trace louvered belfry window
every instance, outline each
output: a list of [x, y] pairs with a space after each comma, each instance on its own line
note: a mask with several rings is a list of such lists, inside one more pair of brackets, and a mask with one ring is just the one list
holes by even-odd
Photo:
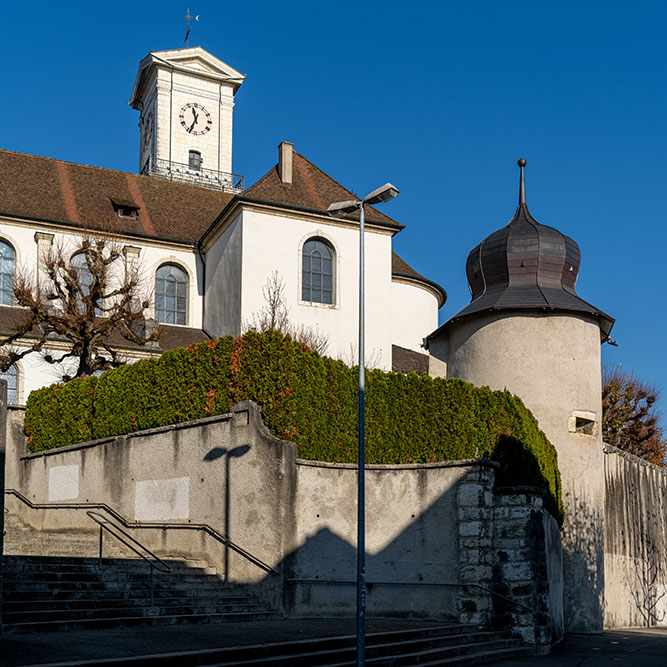
[[331, 304], [335, 303], [334, 284], [334, 251], [324, 240], [313, 238], [304, 243], [302, 253], [302, 300], [315, 303]]
[[189, 152], [189, 168], [193, 170], [200, 170], [201, 168], [202, 160], [201, 153], [197, 151], [191, 150]]
[[164, 264], [156, 272], [155, 298], [156, 310], [156, 320], [161, 323], [187, 325], [188, 293], [188, 277], [184, 270], [174, 264]]

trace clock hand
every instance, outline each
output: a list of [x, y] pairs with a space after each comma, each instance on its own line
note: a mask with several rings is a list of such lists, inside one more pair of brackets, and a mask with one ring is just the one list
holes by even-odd
[[198, 119], [198, 115], [195, 109], [194, 108], [192, 109], [193, 115], [193, 120], [192, 124], [189, 129], [190, 133], [191, 132], [197, 123]]

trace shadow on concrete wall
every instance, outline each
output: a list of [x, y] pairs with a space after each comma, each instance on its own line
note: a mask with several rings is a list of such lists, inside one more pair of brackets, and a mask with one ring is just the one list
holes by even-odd
[[[438, 497], [422, 514], [414, 515], [410, 524], [377, 552], [366, 552], [369, 615], [457, 620], [459, 543], [455, 485]], [[286, 616], [331, 615], [349, 615], [354, 612], [356, 601], [355, 591], [357, 551], [355, 546], [328, 527], [321, 527], [296, 548], [287, 554], [276, 568], [283, 574], [283, 612]], [[368, 516], [369, 534], [374, 533], [373, 518]], [[374, 541], [382, 539], [375, 530]]]
[[[244, 444], [230, 449], [223, 447], [214, 447], [203, 457], [203, 461], [208, 462], [214, 461], [224, 457], [225, 461], [224, 509], [223, 527], [223, 533], [226, 537], [230, 538], [230, 521], [231, 513], [230, 498], [231, 494], [230, 475], [230, 459], [242, 458], [252, 447], [248, 444]], [[223, 553], [223, 576], [226, 583], [229, 579], [230, 547], [225, 543]]]
[[[603, 518], [601, 514], [591, 510], [589, 505], [583, 500], [575, 499], [572, 510], [566, 515], [563, 530], [563, 575], [568, 587], [565, 592], [565, 622], [566, 628], [602, 627], [604, 608], [604, 551]], [[580, 601], [576, 606], [568, 603], [568, 591], [587, 590], [593, 592], [589, 597], [576, 599]]]

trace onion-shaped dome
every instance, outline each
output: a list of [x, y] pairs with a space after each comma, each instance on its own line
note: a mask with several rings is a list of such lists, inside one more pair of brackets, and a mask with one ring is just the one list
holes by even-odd
[[519, 204], [511, 221], [504, 227], [492, 233], [469, 253], [466, 266], [468, 281], [472, 296], [471, 303], [451, 319], [455, 320], [476, 313], [489, 310], [533, 309], [590, 313], [598, 318], [603, 341], [608, 339], [614, 320], [603, 312], [575, 294], [575, 286], [580, 266], [580, 250], [576, 242], [554, 228], [538, 223], [529, 213], [525, 199], [524, 168], [526, 161], [522, 159], [518, 161], [521, 171]]

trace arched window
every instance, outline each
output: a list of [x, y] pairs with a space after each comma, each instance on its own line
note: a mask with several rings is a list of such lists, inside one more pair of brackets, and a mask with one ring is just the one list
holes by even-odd
[[0, 379], [7, 381], [7, 404], [13, 404], [17, 402], [18, 376], [17, 370], [15, 366], [11, 366], [6, 372], [0, 372]]
[[[70, 260], [70, 267], [76, 271], [78, 283], [82, 293], [86, 297], [89, 293], [90, 287], [93, 281], [93, 276], [88, 264], [85, 252], [78, 252]], [[94, 312], [96, 316], [101, 317], [103, 313], [101, 306], [96, 303]], [[79, 295], [77, 298], [77, 302], [80, 308], [84, 309], [83, 298]]]
[[201, 154], [199, 151], [189, 150], [189, 168], [193, 170], [200, 170], [202, 161]]
[[184, 270], [174, 264], [165, 264], [157, 269], [155, 291], [156, 299], [156, 320], [161, 323], [187, 325], [188, 294], [188, 277]]
[[304, 243], [302, 251], [302, 300], [317, 303], [334, 304], [334, 252], [330, 245], [322, 239], [312, 238]]
[[15, 254], [13, 248], [7, 243], [0, 240], [0, 304], [5, 305], [12, 305], [13, 301], [13, 283], [15, 275]]

